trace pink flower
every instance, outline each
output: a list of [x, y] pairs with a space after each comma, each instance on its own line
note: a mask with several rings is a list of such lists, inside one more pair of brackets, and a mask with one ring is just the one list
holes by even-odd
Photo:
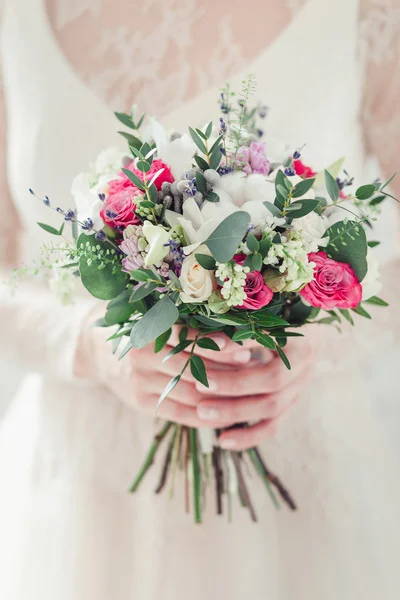
[[[161, 190], [162, 183], [167, 182], [171, 183], [174, 182], [174, 178], [170, 169], [167, 164], [160, 159], [154, 159], [151, 166], [150, 170], [146, 172], [146, 178], [149, 182], [157, 172], [161, 169], [165, 169], [157, 177], [154, 183], [157, 189], [157, 190]], [[143, 173], [138, 169], [134, 166], [134, 161], [131, 161], [125, 168], [135, 173], [143, 182]], [[126, 178], [130, 184], [133, 185], [123, 172], [122, 176]]]
[[243, 146], [238, 149], [236, 160], [236, 168], [240, 167], [246, 174], [256, 173], [266, 175], [269, 173], [270, 164], [265, 154], [265, 144], [263, 143], [252, 142], [249, 147], [247, 146]]
[[265, 284], [262, 274], [258, 271], [252, 271], [247, 274], [244, 290], [247, 295], [247, 297], [242, 304], [237, 307], [238, 308], [250, 310], [258, 310], [269, 304], [272, 301], [273, 293]]
[[293, 166], [296, 173], [298, 175], [304, 178], [311, 178], [315, 176], [316, 174], [317, 173], [312, 170], [312, 168], [306, 165], [300, 160], [294, 160], [293, 162]]
[[116, 184], [112, 192], [108, 196], [105, 202], [104, 207], [100, 213], [100, 215], [104, 222], [113, 228], [117, 227], [121, 227], [125, 228], [129, 225], [137, 225], [141, 222], [134, 212], [136, 206], [133, 201], [137, 188], [127, 187], [121, 186], [119, 190]]
[[319, 252], [308, 254], [309, 261], [315, 263], [314, 272], [314, 279], [301, 290], [300, 294], [310, 305], [326, 310], [330, 310], [334, 308], [355, 308], [360, 302], [362, 298], [362, 287], [358, 281], [354, 272], [348, 264], [335, 261], [335, 260], [328, 258], [325, 252]]

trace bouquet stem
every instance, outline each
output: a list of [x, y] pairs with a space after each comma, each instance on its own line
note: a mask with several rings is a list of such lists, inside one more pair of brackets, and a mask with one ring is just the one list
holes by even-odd
[[[206, 483], [210, 475], [208, 465], [213, 468], [214, 473], [216, 497], [216, 513], [222, 516], [224, 505], [224, 496], [227, 495], [228, 521], [232, 520], [232, 494], [237, 493], [242, 506], [248, 508], [252, 521], [257, 521], [257, 517], [246, 480], [251, 475], [248, 469], [242, 469], [249, 466], [244, 460], [245, 455], [241, 452], [224, 452], [217, 446], [207, 449], [200, 460], [199, 454], [201, 450], [196, 429], [183, 426], [169, 422], [165, 424], [155, 437], [141, 468], [130, 488], [130, 492], [136, 492], [145, 475], [154, 462], [155, 457], [164, 439], [169, 438], [159, 480], [155, 491], [158, 495], [165, 488], [169, 475], [171, 480], [170, 497], [173, 493], [175, 476], [178, 463], [185, 474], [184, 491], [186, 512], [190, 513], [190, 481], [192, 484], [194, 519], [196, 523], [202, 523], [202, 495], [206, 489]], [[263, 483], [275, 507], [279, 510], [280, 506], [273, 489], [275, 488], [280, 497], [291, 510], [296, 510], [296, 505], [289, 491], [284, 487], [279, 478], [269, 470], [258, 448], [250, 448], [246, 453]]]

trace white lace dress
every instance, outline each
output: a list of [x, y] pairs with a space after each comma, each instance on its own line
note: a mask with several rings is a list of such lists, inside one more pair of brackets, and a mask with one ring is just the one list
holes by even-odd
[[[77, 335], [93, 301], [84, 297], [74, 307], [62, 309], [46, 290], [22, 287], [13, 298], [5, 286], [0, 295], [0, 333], [9, 361], [14, 354], [34, 372], [25, 378], [0, 429], [0, 597], [9, 600], [184, 600], [251, 599], [290, 600], [398, 600], [400, 593], [398, 520], [400, 501], [394, 451], [380, 404], [398, 418], [393, 401], [399, 357], [399, 324], [394, 311], [398, 294], [398, 262], [387, 266], [385, 295], [394, 306], [384, 315], [374, 311], [375, 323], [360, 323], [356, 331], [339, 336], [328, 330], [309, 390], [288, 416], [275, 439], [263, 448], [271, 464], [295, 495], [301, 510], [294, 514], [276, 512], [256, 480], [251, 489], [261, 522], [251, 525], [247, 513], [235, 505], [233, 525], [215, 516], [211, 498], [203, 526], [195, 526], [183, 510], [181, 489], [173, 501], [153, 495], [156, 474], [151, 471], [138, 496], [127, 495], [126, 488], [146, 452], [154, 421], [124, 406], [109, 392], [92, 382], [74, 382], [72, 371]], [[266, 124], [267, 140], [279, 139], [297, 145], [307, 142], [307, 161], [318, 169], [347, 154], [347, 169], [358, 177], [364, 169], [367, 148], [380, 155], [384, 171], [395, 170], [400, 148], [393, 133], [398, 117], [399, 77], [391, 67], [399, 62], [399, 12], [397, 1], [313, 0], [285, 4], [278, 0], [243, 6], [240, 2], [161, 1], [137, 2], [94, 0], [3, 0], [1, 60], [7, 124], [7, 184], [0, 198], [4, 227], [1, 235], [3, 264], [9, 264], [16, 229], [19, 233], [23, 260], [28, 263], [35, 257], [43, 237], [35, 221], [49, 221], [49, 214], [26, 193], [29, 187], [43, 191], [67, 208], [71, 180], [105, 147], [118, 142], [117, 127], [108, 104], [118, 111], [135, 99], [142, 108], [163, 117], [164, 124], [178, 128], [216, 116], [218, 86], [228, 75], [235, 86], [248, 70], [258, 75], [258, 96], [272, 108]], [[386, 258], [396, 258], [396, 213], [389, 207], [382, 219], [382, 233], [393, 241], [386, 245]], [[359, 39], [371, 62], [361, 68]], [[365, 71], [368, 86], [361, 92]]]

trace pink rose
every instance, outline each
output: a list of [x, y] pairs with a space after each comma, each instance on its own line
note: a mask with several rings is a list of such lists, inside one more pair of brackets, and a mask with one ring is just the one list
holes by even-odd
[[301, 290], [300, 295], [312, 306], [328, 310], [335, 308], [355, 308], [360, 302], [362, 298], [362, 288], [354, 272], [348, 264], [335, 261], [335, 260], [328, 258], [325, 252], [319, 252], [308, 254], [309, 261], [315, 263], [314, 272], [314, 279]]
[[240, 167], [246, 174], [256, 173], [266, 175], [269, 173], [270, 164], [265, 154], [265, 144], [263, 143], [252, 142], [249, 146], [243, 146], [238, 149], [236, 160], [236, 167]]
[[111, 192], [108, 196], [105, 202], [104, 207], [100, 213], [100, 215], [104, 222], [113, 228], [125, 228], [129, 225], [137, 225], [141, 223], [140, 219], [134, 213], [136, 206], [133, 201], [135, 196], [141, 191], [131, 186], [117, 185], [119, 182], [111, 182], [110, 186]]
[[[150, 181], [159, 169], [164, 169], [163, 172], [158, 175], [154, 183], [157, 189], [157, 190], [161, 190], [162, 183], [167, 182], [171, 183], [174, 182], [174, 178], [170, 169], [161, 159], [154, 159], [151, 166], [150, 170], [146, 172], [146, 179]], [[131, 161], [125, 168], [135, 173], [143, 182], [143, 173], [134, 166], [134, 161]], [[133, 185], [123, 172], [122, 176], [126, 178], [131, 185]]]
[[237, 306], [237, 308], [252, 310], [258, 310], [269, 304], [273, 297], [273, 292], [265, 284], [262, 274], [258, 271], [252, 271], [247, 274], [244, 290], [247, 295], [247, 297], [241, 305]]
[[316, 174], [317, 173], [312, 170], [312, 168], [306, 165], [300, 160], [294, 160], [293, 162], [293, 166], [296, 173], [298, 175], [304, 178], [311, 178], [315, 176]]

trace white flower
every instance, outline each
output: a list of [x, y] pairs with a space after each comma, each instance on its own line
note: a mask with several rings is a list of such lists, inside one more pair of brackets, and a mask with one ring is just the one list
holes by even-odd
[[[87, 174], [81, 172], [73, 181], [71, 192], [73, 194], [77, 211], [77, 218], [79, 222], [83, 223], [84, 221], [91, 220], [94, 230], [99, 230], [103, 228], [104, 224], [100, 216], [100, 212], [103, 207], [103, 203], [99, 198], [97, 193], [89, 185]], [[90, 234], [94, 232], [93, 230], [85, 231], [86, 234]]]
[[381, 290], [382, 286], [381, 282], [378, 281], [379, 277], [379, 264], [373, 255], [372, 249], [368, 249], [367, 260], [368, 271], [365, 277], [361, 283], [362, 287], [362, 300], [367, 300], [373, 296], [378, 295]]
[[143, 132], [143, 140], [148, 141], [153, 140], [157, 148], [157, 156], [163, 160], [170, 168], [175, 179], [179, 180], [183, 173], [188, 170], [191, 164], [191, 160], [196, 151], [196, 146], [187, 134], [185, 134], [171, 142], [167, 131], [155, 118], [150, 117], [146, 126]]
[[214, 189], [216, 193], [220, 194], [220, 190], [224, 191], [235, 205], [241, 207], [247, 202], [255, 201], [262, 206], [264, 201], [268, 201], [273, 202], [275, 198], [275, 184], [262, 174], [251, 174], [247, 175], [241, 171], [223, 175], [220, 179]]
[[145, 266], [149, 266], [158, 264], [166, 257], [169, 252], [169, 248], [168, 244], [170, 237], [168, 232], [160, 225], [155, 225], [146, 220], [143, 225], [143, 234], [149, 244], [146, 250]]
[[280, 284], [282, 291], [297, 291], [307, 283], [313, 279], [314, 267], [314, 263], [308, 261], [308, 244], [302, 239], [301, 232], [291, 232], [291, 239], [287, 239], [283, 235], [280, 244], [273, 244], [263, 262], [267, 265], [275, 267], [286, 278]]
[[121, 169], [124, 153], [114, 147], [112, 147], [100, 153], [97, 158], [92, 169], [99, 178], [103, 176], [112, 174], [114, 176]]
[[73, 300], [77, 290], [77, 279], [74, 275], [71, 269], [61, 269], [61, 260], [58, 265], [59, 268], [52, 269], [52, 275], [49, 281], [50, 289], [60, 301], [64, 305], [69, 305], [73, 303]]
[[303, 238], [308, 245], [309, 243], [309, 252], [317, 252], [319, 247], [325, 247], [329, 241], [329, 236], [324, 237], [325, 232], [328, 228], [327, 219], [320, 215], [313, 211], [303, 217], [294, 220], [294, 231], [301, 231]]
[[183, 248], [185, 255], [191, 254], [199, 245], [203, 243], [226, 217], [239, 209], [237, 208], [224, 198], [220, 197], [220, 202], [213, 203], [206, 201], [200, 210], [194, 198], [188, 198], [183, 205], [183, 214], [182, 216], [169, 210], [166, 211], [166, 217], [172, 228], [181, 224], [188, 245]]
[[241, 305], [247, 297], [244, 287], [246, 282], [246, 276], [250, 269], [241, 265], [231, 262], [229, 263], [217, 263], [217, 269], [215, 273], [218, 278], [223, 281], [223, 285], [221, 289], [221, 294], [229, 307]]
[[[182, 267], [181, 274], [179, 278], [182, 288], [180, 295], [181, 300], [186, 303], [190, 303], [203, 302], [210, 297], [215, 287], [215, 277], [212, 271], [204, 269], [198, 262], [194, 253], [186, 257], [183, 262]], [[206, 246], [200, 246], [197, 251], [202, 254], [211, 254]]]

